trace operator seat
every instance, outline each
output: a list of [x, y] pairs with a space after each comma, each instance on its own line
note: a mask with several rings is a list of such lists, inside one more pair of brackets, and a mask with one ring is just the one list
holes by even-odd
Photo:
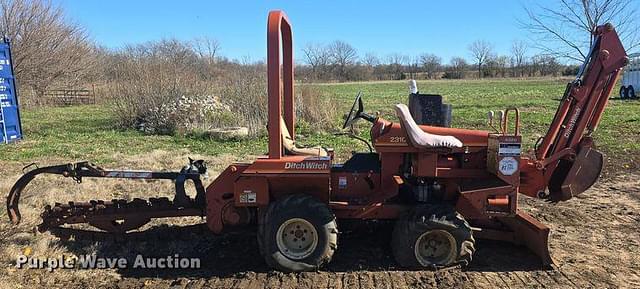
[[405, 104], [397, 104], [395, 107], [396, 112], [401, 121], [401, 126], [405, 131], [411, 144], [417, 148], [425, 148], [448, 147], [446, 148], [462, 147], [462, 142], [455, 137], [432, 134], [424, 131], [419, 127], [411, 115], [408, 108]]
[[328, 156], [327, 151], [323, 148], [319, 146], [311, 147], [307, 147], [301, 148], [296, 146], [295, 142], [292, 138], [285, 123], [283, 118], [280, 116], [280, 123], [283, 147], [285, 148], [285, 154], [292, 155], [314, 156], [319, 157], [324, 157]]

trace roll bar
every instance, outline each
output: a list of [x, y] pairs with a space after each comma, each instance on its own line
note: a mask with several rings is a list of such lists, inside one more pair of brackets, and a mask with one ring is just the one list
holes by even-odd
[[[267, 62], [268, 94], [268, 135], [269, 133], [268, 155], [270, 159], [280, 159], [283, 153], [280, 120], [282, 116], [282, 109], [284, 109], [284, 121], [290, 133], [291, 138], [295, 140], [295, 116], [294, 83], [293, 44], [292, 32], [292, 28], [287, 16], [283, 11], [275, 10], [269, 13], [267, 29]], [[282, 71], [280, 68], [280, 53], [282, 50]], [[284, 100], [281, 98], [284, 93]]]

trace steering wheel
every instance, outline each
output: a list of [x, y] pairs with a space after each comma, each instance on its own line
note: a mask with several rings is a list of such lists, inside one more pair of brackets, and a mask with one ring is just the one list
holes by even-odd
[[347, 117], [344, 122], [343, 129], [345, 129], [355, 123], [358, 119], [362, 117], [363, 109], [364, 111], [363, 103], [361, 97], [362, 93], [363, 92], [359, 91], [356, 97]]

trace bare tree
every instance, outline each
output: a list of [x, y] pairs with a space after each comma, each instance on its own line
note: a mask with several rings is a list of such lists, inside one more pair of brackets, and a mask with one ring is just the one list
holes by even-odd
[[514, 68], [517, 72], [516, 74], [514, 71], [514, 76], [518, 76], [522, 77], [523, 73], [523, 66], [524, 64], [527, 51], [527, 45], [525, 42], [521, 41], [514, 41], [512, 44], [511, 51], [513, 59]]
[[312, 71], [312, 78], [323, 78], [330, 62], [331, 55], [329, 50], [326, 46], [318, 44], [307, 44], [302, 50], [305, 57], [305, 62], [311, 67]]
[[221, 45], [219, 41], [215, 39], [206, 36], [204, 37], [195, 38], [191, 43], [192, 50], [196, 52], [200, 58], [205, 60], [209, 65], [214, 64], [219, 53]]
[[551, 76], [556, 76], [559, 74], [561, 66], [560, 64], [554, 56], [548, 55], [539, 55], [537, 61], [539, 65], [540, 70], [540, 74], [544, 76], [553, 75]]
[[393, 53], [387, 57], [388, 67], [387, 72], [391, 77], [391, 78], [395, 80], [402, 79], [404, 71], [404, 66], [408, 63], [410, 59], [408, 56], [396, 53]]
[[640, 33], [638, 27], [638, 1], [622, 0], [557, 0], [558, 5], [546, 6], [539, 5], [525, 8], [528, 15], [528, 20], [522, 21], [523, 27], [532, 33], [537, 47], [547, 54], [551, 54], [560, 57], [581, 61], [585, 59], [594, 40], [592, 32], [599, 24], [612, 23], [628, 51], [638, 48], [640, 44]]
[[434, 54], [422, 54], [420, 57], [420, 61], [423, 68], [427, 74], [428, 78], [432, 79], [435, 78], [436, 73], [441, 69], [442, 63], [442, 59], [436, 55]]
[[450, 78], [455, 78], [459, 79], [464, 78], [464, 72], [467, 66], [467, 63], [465, 59], [461, 57], [453, 57], [450, 61], [450, 67], [449, 65], [450, 73]]
[[367, 80], [372, 78], [374, 77], [378, 77], [376, 74], [376, 69], [380, 64], [380, 60], [374, 53], [370, 52], [366, 53], [362, 60], [362, 64], [364, 67], [365, 76]]
[[88, 35], [84, 29], [66, 18], [62, 9], [45, 0], [0, 0], [0, 33], [9, 37], [12, 41], [14, 66], [16, 77], [22, 85], [30, 86], [40, 95], [54, 83], [77, 83], [94, 68], [95, 60], [93, 54], [94, 46], [88, 40]]
[[482, 66], [487, 59], [492, 53], [493, 48], [489, 42], [482, 40], [477, 40], [470, 44], [468, 48], [475, 60], [476, 60], [478, 73], [478, 77], [482, 79]]
[[345, 42], [341, 41], [335, 41], [330, 44], [331, 61], [337, 71], [337, 75], [340, 80], [347, 80], [349, 77], [347, 72], [347, 68], [352, 65], [356, 62], [358, 58], [356, 50], [349, 44]]
[[380, 64], [380, 61], [378, 57], [373, 53], [369, 52], [370, 53], [366, 53], [362, 61], [365, 65], [370, 67], [374, 67]]
[[411, 79], [415, 79], [417, 78], [417, 74], [419, 70], [420, 62], [420, 58], [418, 57], [411, 57], [411, 55], [408, 59], [407, 71], [409, 74], [409, 78]]
[[488, 58], [487, 63], [489, 67], [489, 72], [492, 77], [506, 77], [507, 72], [507, 68], [509, 60], [509, 56], [505, 56], [495, 55], [497, 56], [492, 56]]
[[401, 65], [405, 65], [408, 62], [409, 58], [408, 56], [397, 53], [393, 53], [387, 56], [387, 61], [389, 64], [403, 66]]

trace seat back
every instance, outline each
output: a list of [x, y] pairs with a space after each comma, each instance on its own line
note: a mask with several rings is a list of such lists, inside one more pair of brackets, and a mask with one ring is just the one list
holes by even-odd
[[462, 142], [453, 136], [445, 136], [428, 133], [422, 130], [417, 124], [411, 115], [407, 106], [403, 104], [397, 104], [395, 107], [396, 112], [401, 122], [401, 126], [405, 131], [409, 141], [414, 147], [423, 148], [442, 147], [446, 147], [450, 148], [455, 147], [462, 147]]

